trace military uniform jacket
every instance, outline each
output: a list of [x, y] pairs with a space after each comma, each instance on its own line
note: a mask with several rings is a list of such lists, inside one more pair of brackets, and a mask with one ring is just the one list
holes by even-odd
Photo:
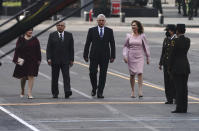
[[171, 43], [173, 43], [175, 36], [171, 38], [170, 37], [166, 37], [163, 42], [162, 51], [159, 64], [159, 65], [163, 66], [161, 65], [165, 66], [163, 67], [168, 66], [169, 55], [170, 55], [171, 50], [172, 46], [171, 48]]
[[190, 47], [190, 39], [186, 37], [183, 35], [179, 36], [178, 38], [174, 39], [174, 44], [172, 44], [173, 48], [170, 55], [169, 60], [169, 65], [168, 65], [170, 69], [170, 72], [175, 75], [179, 75], [188, 74], [190, 73], [190, 67], [189, 62], [187, 56], [188, 51]]

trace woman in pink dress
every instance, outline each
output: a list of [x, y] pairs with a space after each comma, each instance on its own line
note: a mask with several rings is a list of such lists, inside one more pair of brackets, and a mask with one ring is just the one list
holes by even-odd
[[125, 42], [123, 49], [124, 62], [128, 64], [129, 71], [130, 75], [130, 82], [132, 90], [131, 97], [134, 98], [136, 97], [134, 91], [135, 79], [135, 75], [137, 75], [138, 79], [138, 88], [139, 86], [138, 94], [139, 98], [143, 97], [142, 88], [143, 78], [142, 73], [143, 75], [144, 59], [144, 54], [146, 57], [147, 64], [149, 64], [150, 53], [149, 48], [144, 31], [142, 24], [139, 21], [135, 20], [131, 23], [133, 33], [132, 31], [131, 35], [130, 33], [127, 34]]

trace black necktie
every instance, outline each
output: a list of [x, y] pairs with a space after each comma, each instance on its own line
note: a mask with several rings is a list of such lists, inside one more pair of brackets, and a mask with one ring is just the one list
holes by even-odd
[[102, 39], [103, 36], [103, 32], [101, 27], [100, 29], [100, 36]]
[[60, 38], [62, 42], [63, 41], [63, 37], [61, 32], [60, 34]]

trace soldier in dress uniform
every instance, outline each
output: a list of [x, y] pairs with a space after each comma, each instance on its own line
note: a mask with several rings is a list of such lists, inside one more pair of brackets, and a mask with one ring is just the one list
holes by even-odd
[[174, 38], [176, 38], [176, 33], [175, 35], [176, 27], [174, 24], [170, 24], [168, 25], [167, 26], [165, 30], [166, 30], [165, 36], [166, 34], [166, 36], [163, 42], [162, 51], [159, 64], [159, 69], [162, 70], [162, 65], [163, 67], [164, 77], [165, 93], [167, 101], [166, 100], [165, 104], [173, 104], [173, 102], [175, 98], [175, 89], [173, 81], [171, 76], [168, 71], [168, 61], [171, 48], [171, 43], [175, 42], [174, 41]]
[[161, 0], [153, 0], [153, 8], [157, 9], [158, 10], [160, 14], [163, 14], [162, 5]]
[[186, 5], [187, 1], [188, 0], [181, 0], [181, 2], [183, 10], [183, 16], [187, 16], [187, 3]]
[[177, 24], [176, 29], [177, 38], [174, 39], [174, 43], [172, 43], [172, 48], [173, 46], [171, 53], [170, 52], [169, 62], [168, 67], [169, 65], [169, 72], [170, 72], [172, 76], [174, 81], [174, 85], [176, 90], [176, 110], [172, 111], [172, 113], [185, 113], [187, 112], [188, 96], [188, 87], [187, 85], [188, 79], [190, 72], [190, 67], [189, 62], [187, 56], [188, 51], [190, 47], [190, 39], [184, 36], [185, 30], [186, 32], [185, 25], [186, 24]]
[[[193, 19], [193, 10], [195, 1], [193, 0], [188, 0], [188, 19], [191, 20]], [[199, 0], [197, 0], [197, 1], [198, 1]]]

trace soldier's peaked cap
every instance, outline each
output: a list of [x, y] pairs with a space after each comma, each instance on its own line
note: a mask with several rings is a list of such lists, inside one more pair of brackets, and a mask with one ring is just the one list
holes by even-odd
[[185, 28], [185, 24], [177, 24], [176, 29], [179, 30], [184, 30]]
[[175, 31], [176, 30], [176, 26], [173, 24], [168, 24], [165, 29], [167, 32], [168, 30]]

